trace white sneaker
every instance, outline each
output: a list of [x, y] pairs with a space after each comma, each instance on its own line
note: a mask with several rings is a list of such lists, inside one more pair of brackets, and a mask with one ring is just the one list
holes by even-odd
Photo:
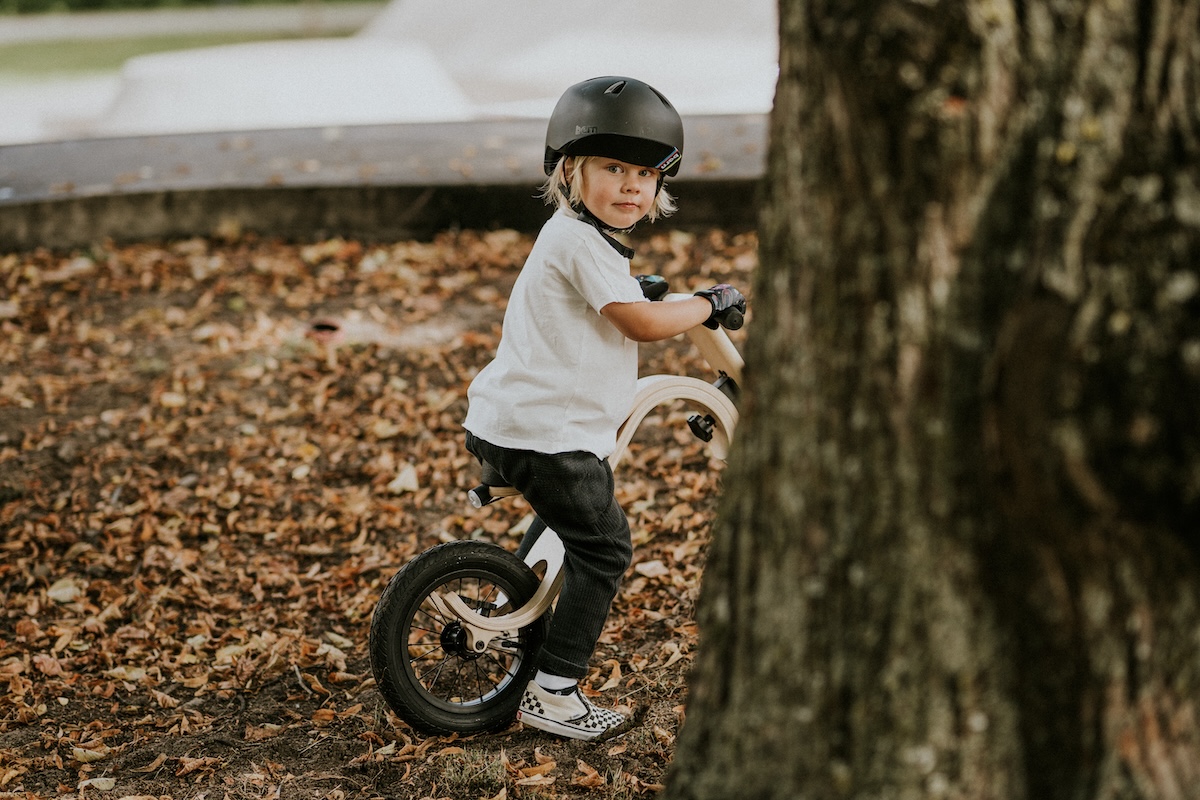
[[526, 689], [517, 714], [517, 719], [528, 726], [564, 737], [585, 740], [596, 739], [614, 730], [625, 722], [626, 717], [618, 712], [597, 707], [585, 698], [577, 685], [559, 692], [543, 688], [531, 680]]

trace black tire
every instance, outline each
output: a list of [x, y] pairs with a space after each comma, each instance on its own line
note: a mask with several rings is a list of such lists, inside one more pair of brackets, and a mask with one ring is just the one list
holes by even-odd
[[[486, 608], [486, 615], [495, 616], [517, 609], [534, 595], [540, 580], [523, 561], [497, 545], [473, 541], [454, 541], [431, 548], [410, 561], [390, 580], [375, 608], [370, 630], [370, 654], [373, 673], [382, 696], [397, 715], [419, 731], [436, 734], [471, 734], [503, 729], [513, 721], [525, 686], [536, 671], [536, 658], [549, 626], [549, 612], [511, 637], [494, 638], [482, 655], [471, 652], [465, 645], [461, 623], [438, 613], [429, 599], [434, 592], [453, 592], [474, 608]], [[493, 604], [502, 593], [508, 600], [498, 607]]]

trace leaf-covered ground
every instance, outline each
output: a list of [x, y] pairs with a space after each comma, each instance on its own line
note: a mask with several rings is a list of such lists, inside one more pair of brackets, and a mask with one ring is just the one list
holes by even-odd
[[[98, 247], [87, 253], [0, 253], [0, 797], [187, 798], [621, 798], [653, 795], [671, 758], [686, 697], [686, 674], [696, 642], [693, 614], [720, 470], [685, 427], [686, 409], [665, 409], [647, 424], [618, 475], [619, 496], [635, 530], [636, 555], [585, 683], [599, 703], [633, 709], [640, 723], [625, 735], [603, 743], [573, 743], [521, 728], [465, 739], [422, 737], [389, 712], [374, 687], [365, 646], [372, 608], [386, 580], [415, 553], [447, 538], [483, 537], [513, 549], [528, 510], [520, 499], [473, 511], [462, 498], [478, 475], [460, 435], [467, 384], [496, 349], [506, 295], [533, 240], [513, 231], [463, 231], [428, 242], [289, 244], [246, 237]], [[637, 271], [665, 274], [679, 291], [729, 279], [745, 286], [756, 255], [753, 236], [714, 231], [652, 235], [638, 242]], [[643, 371], [708, 375], [683, 340], [643, 347]], [[322, 319], [337, 322], [342, 340], [324, 343], [311, 334]]]

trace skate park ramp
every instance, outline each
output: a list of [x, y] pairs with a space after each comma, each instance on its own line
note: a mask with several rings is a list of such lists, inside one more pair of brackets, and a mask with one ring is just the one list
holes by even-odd
[[[684, 117], [689, 146], [677, 184], [685, 210], [676, 221], [715, 215], [748, 215], [765, 150], [765, 123], [778, 73], [774, 0], [732, 4], [715, 0], [496, 3], [482, 1], [391, 0], [354, 36], [226, 46], [139, 57], [125, 63], [113, 101], [91, 119], [77, 119], [56, 139], [0, 147], [0, 246], [68, 245], [104, 236], [186, 235], [219, 226], [253, 228], [296, 237], [333, 229], [392, 236], [447, 224], [529, 225], [543, 213], [530, 199], [539, 181], [545, 121], [565, 86], [601, 74], [634, 75], [668, 95]], [[684, 185], [694, 182], [690, 200]]]
[[650, 83], [669, 97], [682, 114], [763, 114], [770, 109], [777, 71], [776, 23], [773, 0], [732, 3], [709, 0], [571, 2], [531, 0], [517, 4], [482, 1], [393, 0], [354, 37], [244, 44], [138, 57], [126, 63], [113, 104], [89, 124], [77, 121], [77, 136], [135, 135], [330, 125], [380, 124], [513, 117], [546, 118], [565, 86], [600, 74], [632, 75]]

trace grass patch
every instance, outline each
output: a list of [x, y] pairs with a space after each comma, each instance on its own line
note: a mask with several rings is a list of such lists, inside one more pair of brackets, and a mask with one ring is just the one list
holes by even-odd
[[[192, 8], [209, 8], [233, 6], [266, 5], [297, 5], [308, 0], [0, 0], [0, 18], [43, 13], [95, 12]], [[355, 2], [358, 0], [323, 0], [323, 2]]]
[[441, 778], [439, 785], [444, 792], [452, 792], [454, 797], [469, 798], [487, 798], [495, 796], [504, 787], [506, 774], [503, 757], [493, 754], [467, 751], [462, 753], [444, 756], [438, 759]]
[[[301, 35], [249, 33], [212, 33], [92, 40], [73, 40], [0, 45], [0, 73], [25, 77], [44, 75], [101, 73], [117, 71], [130, 58], [141, 55], [203, 47], [259, 41], [274, 41], [307, 38]], [[353, 31], [328, 33], [332, 36], [350, 35]]]

